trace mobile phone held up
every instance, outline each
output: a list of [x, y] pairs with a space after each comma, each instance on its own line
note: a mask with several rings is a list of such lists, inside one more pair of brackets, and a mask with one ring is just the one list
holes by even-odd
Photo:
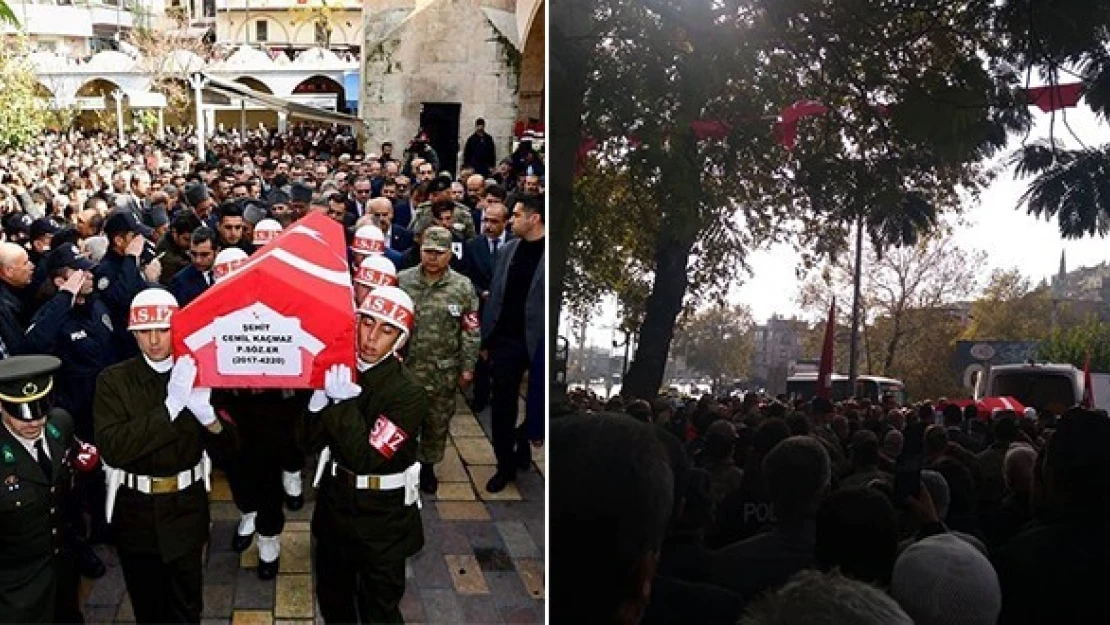
[[894, 500], [897, 506], [903, 506], [907, 497], [916, 497], [920, 494], [921, 480], [921, 472], [924, 462], [924, 451], [923, 446], [926, 423], [916, 423], [906, 427], [904, 434], [904, 444], [901, 452], [895, 461], [894, 492]]

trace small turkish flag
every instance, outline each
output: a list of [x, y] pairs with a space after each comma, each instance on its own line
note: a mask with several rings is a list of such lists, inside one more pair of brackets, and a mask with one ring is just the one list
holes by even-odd
[[782, 144], [788, 151], [794, 148], [797, 135], [797, 125], [799, 120], [806, 117], [820, 115], [828, 112], [829, 108], [820, 102], [809, 100], [800, 100], [781, 110], [777, 127], [779, 139]]
[[1083, 83], [1071, 83], [1024, 89], [1025, 93], [1030, 105], [1034, 105], [1046, 113], [1065, 108], [1072, 108], [1076, 107], [1084, 88]]

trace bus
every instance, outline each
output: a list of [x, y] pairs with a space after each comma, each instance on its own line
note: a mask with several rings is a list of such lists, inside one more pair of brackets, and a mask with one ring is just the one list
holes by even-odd
[[[862, 375], [857, 377], [855, 393], [851, 392], [850, 378], [845, 375], [833, 373], [832, 379], [830, 399], [835, 402], [855, 397], [869, 399], [875, 404], [881, 403], [884, 396], [890, 395], [898, 406], [907, 405], [907, 396], [904, 383], [899, 380], [880, 376]], [[787, 378], [787, 395], [792, 400], [799, 399], [808, 400], [814, 398], [816, 391], [817, 373], [802, 373]]]

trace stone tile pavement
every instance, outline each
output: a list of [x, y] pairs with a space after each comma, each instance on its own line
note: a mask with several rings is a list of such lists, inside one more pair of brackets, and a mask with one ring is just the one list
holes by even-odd
[[[517, 481], [498, 494], [485, 493], [484, 486], [494, 469], [488, 410], [478, 416], [471, 413], [460, 397], [443, 463], [436, 467], [440, 482], [437, 496], [424, 495], [422, 514], [426, 544], [422, 551], [408, 561], [406, 592], [401, 607], [407, 623], [493, 624], [543, 622], [545, 595], [544, 585], [545, 519], [544, 499], [545, 463], [542, 450], [536, 453], [533, 470], [519, 475]], [[322, 622], [314, 597], [310, 529], [314, 493], [310, 485], [315, 465], [313, 457], [304, 469], [306, 504], [301, 511], [289, 512], [283, 534], [280, 572], [276, 580], [264, 582], [257, 578], [257, 544], [241, 555], [231, 551], [231, 539], [239, 518], [223, 474], [216, 474], [211, 495], [213, 523], [204, 586], [204, 622], [240, 625], [307, 624]], [[83, 580], [87, 624], [135, 622], [117, 559], [111, 548], [99, 546], [109, 572], [97, 581]]]

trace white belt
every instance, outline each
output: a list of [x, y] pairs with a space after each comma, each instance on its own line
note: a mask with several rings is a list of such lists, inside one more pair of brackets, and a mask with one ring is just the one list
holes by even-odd
[[[334, 461], [329, 461], [329, 473], [334, 477], [338, 477], [340, 470], [344, 475], [344, 482], [359, 490], [390, 490], [405, 489], [405, 505], [416, 505], [421, 509], [422, 503], [419, 494], [420, 470], [421, 466], [420, 462], [415, 462], [403, 472], [383, 475], [357, 475]], [[327, 462], [326, 458], [330, 457], [330, 449], [326, 448], [320, 459]], [[318, 469], [317, 479], [320, 473]]]
[[144, 494], [159, 494], [177, 492], [185, 489], [200, 481], [205, 479], [205, 458], [203, 458], [194, 467], [180, 472], [173, 476], [159, 477], [135, 474], [121, 471], [123, 475], [121, 485], [126, 486]]

